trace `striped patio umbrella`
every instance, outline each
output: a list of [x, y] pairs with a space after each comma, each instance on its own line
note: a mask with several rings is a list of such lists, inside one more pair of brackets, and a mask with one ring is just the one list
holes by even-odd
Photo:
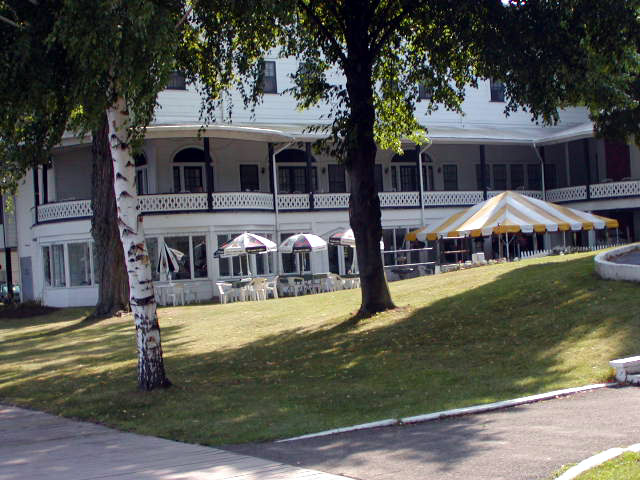
[[[277, 245], [272, 241], [266, 238], [256, 234], [244, 232], [244, 233], [227, 242], [218, 248], [214, 253], [214, 258], [227, 258], [242, 255], [247, 255], [247, 266], [249, 265], [248, 258], [248, 254], [262, 254], [277, 251]], [[240, 265], [242, 276], [242, 261]], [[251, 274], [249, 268], [247, 274]]]
[[171, 274], [179, 271], [180, 267], [180, 262], [185, 254], [180, 251], [172, 248], [163, 243], [163, 244], [160, 250], [157, 268], [158, 273], [163, 274]]
[[493, 234], [524, 233], [537, 233], [563, 231], [574, 231], [609, 228], [618, 228], [617, 220], [600, 216], [529, 197], [511, 191], [507, 191], [455, 214], [434, 226], [429, 226], [407, 233], [407, 240], [416, 241], [435, 240], [442, 237], [453, 236], [469, 236], [473, 237], [486, 236]]
[[302, 273], [302, 254], [327, 250], [327, 242], [317, 235], [309, 233], [300, 233], [291, 236], [286, 239], [280, 245], [278, 250], [282, 253], [298, 253], [298, 259], [300, 275]]
[[[355, 252], [356, 245], [355, 244], [355, 238], [353, 230], [350, 228], [336, 232], [329, 237], [329, 244], [336, 246], [346, 246], [350, 247], [354, 249], [354, 253], [350, 271], [354, 273], [358, 271], [357, 255]], [[380, 239], [380, 250], [383, 251], [384, 249], [384, 242]]]

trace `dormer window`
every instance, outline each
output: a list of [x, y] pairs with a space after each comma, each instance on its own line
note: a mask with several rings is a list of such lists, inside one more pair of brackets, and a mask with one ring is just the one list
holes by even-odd
[[166, 89], [171, 90], [186, 90], [186, 80], [184, 74], [179, 72], [175, 71], [169, 74], [168, 85], [167, 83]]
[[490, 94], [491, 102], [505, 102], [505, 86], [501, 81], [497, 80], [490, 79]]
[[277, 93], [276, 68], [276, 61], [262, 61], [262, 70], [261, 74], [262, 88], [264, 93]]

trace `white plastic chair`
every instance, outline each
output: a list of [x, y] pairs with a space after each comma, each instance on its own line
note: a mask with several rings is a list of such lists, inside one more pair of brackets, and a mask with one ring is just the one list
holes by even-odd
[[176, 283], [173, 287], [168, 293], [167, 297], [172, 303], [175, 308], [179, 301], [181, 305], [185, 306], [185, 291], [184, 284]]
[[279, 277], [277, 276], [271, 279], [268, 279], [265, 285], [267, 298], [268, 297], [270, 293], [271, 295], [276, 300], [279, 296], [278, 289], [278, 285]]
[[222, 282], [217, 282], [215, 283], [218, 293], [219, 298], [221, 304], [226, 304], [229, 299], [234, 300], [234, 298], [232, 295], [233, 291], [233, 287], [230, 283]]
[[250, 291], [251, 299], [258, 301], [262, 300], [266, 300], [267, 296], [267, 290], [266, 286], [267, 282], [267, 279], [259, 277], [252, 279], [250, 286]]

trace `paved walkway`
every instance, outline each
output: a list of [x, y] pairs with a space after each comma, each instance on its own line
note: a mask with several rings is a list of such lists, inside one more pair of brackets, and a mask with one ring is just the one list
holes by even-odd
[[335, 480], [350, 478], [364, 480], [543, 480], [563, 464], [575, 463], [601, 450], [640, 442], [640, 387], [604, 389], [499, 411], [401, 427], [390, 427], [285, 443], [271, 443], [230, 446], [222, 450], [121, 432], [97, 425], [65, 419], [37, 412], [0, 405], [0, 480], [135, 480], [274, 480], [278, 479]]
[[122, 432], [93, 424], [66, 419], [38, 412], [0, 405], [0, 480], [202, 480], [339, 480], [343, 477], [288, 465], [275, 461], [264, 460], [222, 450]]
[[629, 445], [640, 442], [640, 387], [603, 389], [498, 411], [400, 427], [389, 427], [284, 443], [253, 444], [225, 447], [235, 451], [365, 480], [543, 480], [564, 464], [575, 463], [608, 448]]

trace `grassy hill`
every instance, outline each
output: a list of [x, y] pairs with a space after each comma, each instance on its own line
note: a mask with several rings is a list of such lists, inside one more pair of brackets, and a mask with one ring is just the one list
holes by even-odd
[[412, 415], [494, 401], [607, 380], [610, 376], [609, 359], [640, 353], [640, 297], [636, 284], [601, 280], [593, 273], [593, 254], [576, 254], [485, 267], [391, 283], [392, 295], [399, 308], [364, 321], [355, 328], [342, 325], [359, 307], [359, 290], [255, 302], [159, 309], [167, 372], [175, 387], [147, 394], [136, 391], [136, 360], [134, 330], [130, 315], [91, 323], [82, 321], [90, 309], [65, 309], [43, 317], [0, 321], [0, 400], [65, 415], [97, 421], [120, 428], [179, 440], [214, 445], [281, 438], [380, 419]]

